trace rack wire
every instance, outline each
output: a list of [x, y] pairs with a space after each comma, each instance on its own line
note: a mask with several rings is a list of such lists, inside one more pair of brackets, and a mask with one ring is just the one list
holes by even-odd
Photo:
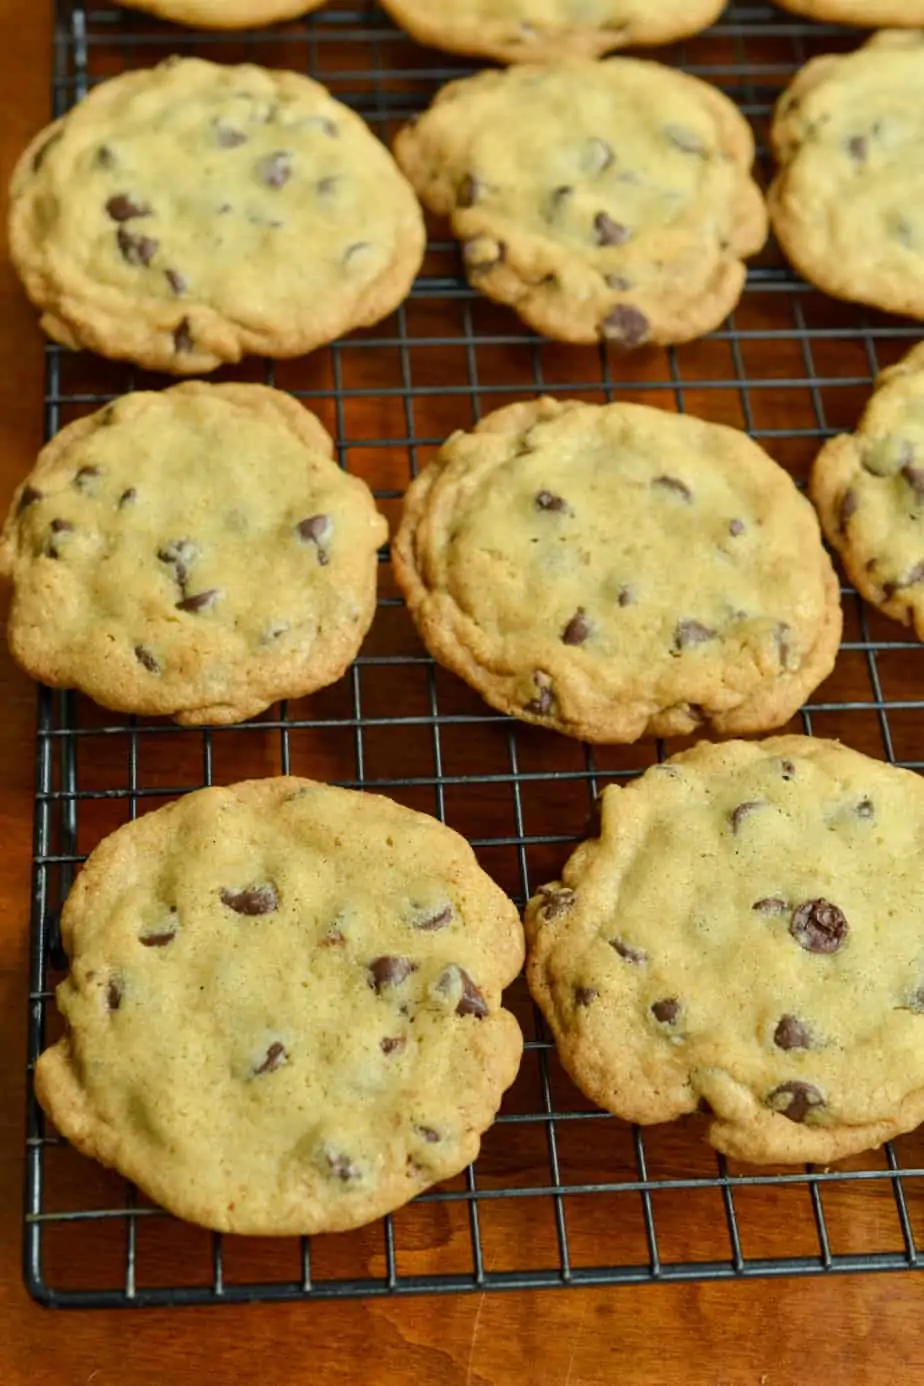
[[[113, 1174], [74, 1153], [45, 1120], [29, 1091], [23, 1271], [31, 1294], [48, 1305], [89, 1307], [289, 1300], [919, 1268], [924, 1217], [924, 1144], [915, 1134], [832, 1169], [757, 1170], [728, 1163], [705, 1146], [695, 1119], [642, 1132], [591, 1108], [569, 1083], [520, 980], [509, 1000], [527, 1034], [523, 1069], [474, 1167], [369, 1228], [331, 1238], [264, 1240], [214, 1236], [168, 1217]], [[291, 772], [378, 791], [437, 816], [469, 837], [486, 869], [519, 901], [555, 874], [582, 833], [593, 798], [606, 783], [632, 777], [665, 752], [659, 743], [592, 749], [500, 717], [425, 655], [404, 612], [383, 553], [378, 617], [360, 658], [339, 685], [232, 729], [188, 729], [132, 718], [121, 721], [72, 693], [39, 692], [28, 1046], [28, 1066], [59, 1031], [52, 991], [65, 966], [57, 930], [58, 911], [80, 863], [107, 831], [180, 793], [253, 775]], [[386, 322], [298, 362], [249, 364], [224, 376], [264, 380], [291, 391], [322, 418], [338, 439], [341, 464], [366, 478], [393, 522], [406, 484], [448, 433], [503, 403], [540, 392], [593, 400], [628, 398], [737, 425], [762, 442], [801, 482], [822, 439], [855, 421], [877, 370], [898, 358], [919, 334], [911, 325], [828, 300], [797, 280], [772, 248], [752, 266], [742, 303], [723, 327], [698, 343], [623, 356], [611, 348], [569, 348], [535, 338], [508, 312], [469, 290], [444, 227], [433, 225], [427, 261], [407, 303]], [[332, 6], [294, 23], [233, 36], [178, 30], [138, 13], [57, 0], [52, 100], [60, 115], [95, 82], [174, 51], [295, 68], [318, 77], [387, 138], [444, 83], [472, 69], [465, 61], [418, 48], [371, 4]], [[791, 726], [921, 770], [923, 648], [845, 589], [846, 635], [836, 671]], [[808, 57], [857, 43], [849, 31], [799, 22], [764, 4], [733, 4], [712, 31], [657, 55], [722, 86], [754, 122], [765, 178], [767, 119], [776, 95]], [[156, 382], [137, 371], [46, 347], [46, 434], [122, 392]]]

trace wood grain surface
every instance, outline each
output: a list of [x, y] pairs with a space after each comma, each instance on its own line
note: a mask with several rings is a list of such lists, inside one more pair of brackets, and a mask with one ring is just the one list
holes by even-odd
[[[52, 1313], [31, 1303], [22, 1287], [20, 1264], [28, 904], [33, 764], [34, 691], [26, 678], [13, 668], [4, 648], [0, 656], [0, 834], [4, 843], [0, 887], [0, 1381], [3, 1386], [186, 1386], [199, 1382], [286, 1386], [296, 1383], [437, 1383], [441, 1386], [495, 1386], [523, 1382], [544, 1386], [605, 1386], [681, 1382], [697, 1386], [817, 1386], [924, 1382], [924, 1279], [913, 1275], [762, 1281], [342, 1303], [170, 1311]], [[42, 352], [38, 328], [4, 258], [0, 255], [0, 504], [4, 505], [41, 442]], [[0, 128], [0, 178], [5, 183], [16, 152], [47, 114], [51, 19], [48, 0], [0, 0], [0, 70], [4, 108]], [[838, 1212], [841, 1243], [856, 1248], [881, 1244], [886, 1201], [862, 1190], [846, 1195]], [[787, 1244], [786, 1208], [770, 1191], [756, 1193], [748, 1213]], [[691, 1206], [684, 1214], [690, 1239], [709, 1237], [708, 1215]], [[506, 1235], [530, 1239], [533, 1213], [525, 1199]], [[89, 1164], [76, 1177], [92, 1180]], [[92, 1271], [93, 1242], [85, 1252]], [[920, 721], [907, 734], [920, 736]]]

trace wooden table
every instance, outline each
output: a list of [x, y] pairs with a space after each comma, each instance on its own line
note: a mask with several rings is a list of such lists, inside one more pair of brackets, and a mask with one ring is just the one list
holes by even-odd
[[[23, 1082], [34, 706], [33, 688], [2, 651], [0, 655], [3, 719], [0, 735], [0, 828], [6, 849], [0, 883], [0, 1054], [0, 1382], [8, 1386], [182, 1386], [195, 1382], [290, 1386], [297, 1382], [455, 1383], [533, 1383], [538, 1386], [687, 1381], [692, 1386], [799, 1386], [924, 1381], [924, 1335], [920, 1329], [924, 1281], [913, 1275], [770, 1281], [270, 1307], [168, 1311], [52, 1314], [29, 1302], [20, 1277]], [[41, 436], [42, 362], [40, 334], [4, 257], [0, 258], [0, 503], [4, 508], [14, 485], [31, 463]], [[4, 114], [0, 127], [0, 179], [5, 183], [14, 157], [48, 112], [50, 6], [30, 0], [1, 0], [0, 51]]]

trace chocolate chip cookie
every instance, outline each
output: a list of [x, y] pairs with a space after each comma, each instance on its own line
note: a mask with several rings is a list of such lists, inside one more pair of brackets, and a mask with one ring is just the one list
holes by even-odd
[[920, 344], [897, 365], [882, 372], [855, 434], [833, 437], [820, 451], [813, 468], [810, 489], [829, 542], [838, 550], [851, 581], [868, 601], [899, 621], [913, 626], [919, 638], [924, 639], [924, 358], [924, 344]]
[[134, 393], [65, 428], [45, 449], [16, 494], [0, 540], [0, 570], [14, 585], [7, 635], [14, 657], [32, 676], [49, 685], [80, 688], [104, 706], [123, 711], [174, 716], [180, 723], [232, 723], [257, 713], [279, 698], [301, 696], [338, 679], [353, 659], [374, 616], [379, 548], [388, 530], [364, 482], [341, 471], [332, 458], [333, 444], [318, 420], [288, 395], [262, 386], [190, 382], [159, 393]]
[[578, 1086], [595, 1102], [625, 1119], [646, 1124], [671, 1120], [704, 1104], [710, 1114], [709, 1141], [721, 1151], [752, 1162], [827, 1162], [870, 1148], [924, 1121], [924, 880], [916, 864], [924, 845], [924, 783], [918, 776], [871, 759], [833, 742], [789, 736], [758, 743], [700, 744], [625, 787], [604, 790], [600, 836], [577, 849], [559, 880], [539, 890], [526, 909], [530, 987], [552, 1028], [562, 1061]]
[[924, 108], [919, 97], [924, 84], [924, 31], [887, 30], [873, 36], [862, 48], [848, 55], [818, 57], [801, 70], [778, 104], [772, 127], [772, 144], [781, 167], [769, 195], [771, 218], [784, 252], [802, 275], [829, 295], [924, 319]]
[[527, 66], [483, 73], [445, 86], [428, 111], [397, 136], [395, 155], [428, 208], [450, 218], [473, 287], [514, 308], [530, 326], [552, 338], [583, 344], [605, 338], [631, 348], [649, 342], [683, 342], [715, 328], [738, 301], [745, 279], [744, 257], [759, 251], [768, 232], [764, 201], [749, 172], [755, 149], [749, 125], [728, 98], [707, 83], [652, 62], [617, 58], [601, 62], [574, 60], [547, 67]]
[[120, 0], [124, 6], [145, 11], [174, 22], [209, 29], [235, 29], [272, 23], [296, 17], [318, 8], [325, 0]]
[[776, 0], [781, 8], [813, 19], [878, 28], [888, 26], [912, 28], [924, 26], [924, 0]]
[[382, 798], [285, 777], [199, 791], [121, 828], [93, 852], [67, 901], [60, 924], [71, 971], [57, 992], [68, 1033], [38, 1059], [36, 1095], [62, 1134], [81, 1151], [116, 1169], [174, 1214], [212, 1228], [244, 1234], [291, 1234], [342, 1230], [370, 1221], [468, 1165], [517, 1070], [523, 1043], [516, 1020], [501, 1006], [501, 992], [522, 966], [523, 932], [515, 907], [480, 868], [466, 841], [434, 820]]
[[783, 724], [833, 667], [841, 629], [838, 584], [811, 507], [785, 472], [746, 436], [729, 428], [635, 404], [594, 405], [543, 399], [504, 408], [484, 419], [471, 433], [455, 433], [411, 487], [393, 553], [396, 572], [421, 637], [435, 658], [461, 676], [493, 706], [520, 718], [593, 742], [631, 742], [644, 735], [682, 735], [706, 723], [720, 733], [752, 732]]
[[173, 58], [152, 69], [129, 72], [97, 86], [73, 111], [37, 136], [22, 157], [13, 176], [10, 239], [12, 257], [30, 297], [43, 311], [43, 327], [57, 341], [177, 375], [199, 374], [253, 352], [279, 358], [301, 355], [355, 327], [379, 321], [405, 299], [422, 259], [426, 239], [419, 204], [389, 154], [358, 116], [334, 100], [324, 87], [296, 73]]
[[648, 0], [584, 0], [577, 6], [567, 0], [461, 0], [450, 7], [434, 6], [431, 0], [382, 0], [383, 8], [418, 41], [439, 48], [480, 55], [511, 63], [558, 61], [564, 56], [595, 57], [628, 45], [661, 45], [697, 33], [718, 18], [726, 0], [661, 0], [657, 5]]

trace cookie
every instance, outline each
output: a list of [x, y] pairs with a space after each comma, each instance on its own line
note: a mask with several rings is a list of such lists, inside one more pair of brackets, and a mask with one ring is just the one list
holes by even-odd
[[19, 161], [11, 185], [10, 253], [32, 301], [43, 310], [42, 326], [56, 341], [180, 376], [205, 372], [250, 353], [289, 358], [313, 350], [352, 328], [377, 322], [403, 302], [422, 260], [426, 239], [419, 204], [388, 153], [359, 116], [332, 99], [324, 87], [296, 73], [173, 58], [152, 69], [129, 72], [100, 84], [70, 113], [37, 136]]
[[776, 0], [782, 9], [814, 19], [877, 28], [887, 26], [912, 28], [924, 27], [924, 0]]
[[375, 613], [378, 548], [387, 537], [387, 525], [364, 482], [343, 472], [332, 459], [333, 443], [317, 419], [287, 394], [256, 385], [190, 382], [159, 393], [134, 393], [68, 426], [49, 443], [16, 494], [0, 540], [0, 570], [14, 585], [7, 635], [13, 655], [28, 672], [47, 685], [79, 688], [106, 707], [128, 712], [170, 715], [182, 723], [228, 723], [254, 715], [278, 699], [303, 695], [338, 679], [354, 658]]
[[381, 1216], [476, 1159], [480, 1139], [517, 1072], [523, 1042], [515, 1018], [501, 1006], [501, 992], [523, 963], [523, 932], [515, 907], [481, 869], [466, 841], [438, 822], [383, 798], [285, 777], [200, 791], [119, 829], [92, 853], [64, 908], [60, 927], [71, 968], [57, 995], [68, 1033], [40, 1057], [35, 1072], [36, 1095], [60, 1132], [79, 1150], [118, 1170], [169, 1212], [214, 1229], [245, 1234], [292, 1234], [344, 1230]]
[[891, 30], [875, 34], [864, 46], [849, 55], [817, 57], [801, 70], [778, 104], [772, 126], [772, 145], [781, 167], [768, 195], [772, 222], [782, 248], [799, 273], [829, 295], [924, 319], [924, 121], [919, 94], [924, 86], [924, 31]]
[[508, 407], [486, 417], [471, 433], [455, 433], [410, 488], [393, 552], [396, 574], [421, 637], [433, 656], [472, 685], [491, 705], [521, 719], [593, 742], [631, 742], [644, 735], [683, 735], [706, 723], [718, 733], [752, 732], [783, 724], [834, 666], [841, 629], [840, 591], [811, 507], [784, 471], [744, 434], [727, 427], [628, 403], [598, 405], [542, 399]]
[[429, 209], [450, 218], [471, 284], [485, 295], [513, 307], [530, 326], [552, 338], [582, 344], [608, 339], [627, 347], [692, 340], [717, 326], [738, 301], [745, 281], [743, 258], [760, 250], [768, 229], [763, 197], [749, 174], [755, 147], [748, 122], [722, 93], [702, 81], [652, 62], [617, 57], [603, 62], [574, 60], [547, 67], [527, 66], [481, 73], [446, 86], [421, 118], [398, 133], [395, 156]]
[[924, 342], [897, 365], [882, 372], [855, 434], [833, 437], [821, 450], [813, 467], [810, 490], [828, 540], [838, 550], [850, 580], [867, 600], [891, 617], [914, 627], [917, 636], [924, 640], [924, 540], [921, 529], [924, 518]]
[[562, 1062], [580, 1089], [600, 1106], [631, 1122], [666, 1122], [706, 1105], [710, 1143], [727, 1154], [752, 1162], [828, 1162], [874, 1146], [924, 1121], [924, 882], [916, 863], [924, 844], [924, 781], [830, 741], [788, 735], [759, 743], [700, 744], [625, 787], [604, 790], [600, 836], [577, 849], [558, 880], [538, 891], [526, 910], [529, 985], [553, 1032]]
[[234, 29], [269, 24], [297, 17], [320, 7], [324, 0], [120, 0], [125, 7], [145, 11], [167, 20], [208, 29]]
[[595, 0], [579, 7], [563, 0], [461, 0], [449, 8], [432, 5], [432, 0], [382, 0], [384, 10], [419, 42], [438, 48], [487, 57], [506, 63], [557, 62], [563, 57], [598, 57], [617, 48], [664, 44], [695, 34], [717, 19], [726, 0], [662, 0], [655, 6], [648, 0]]

